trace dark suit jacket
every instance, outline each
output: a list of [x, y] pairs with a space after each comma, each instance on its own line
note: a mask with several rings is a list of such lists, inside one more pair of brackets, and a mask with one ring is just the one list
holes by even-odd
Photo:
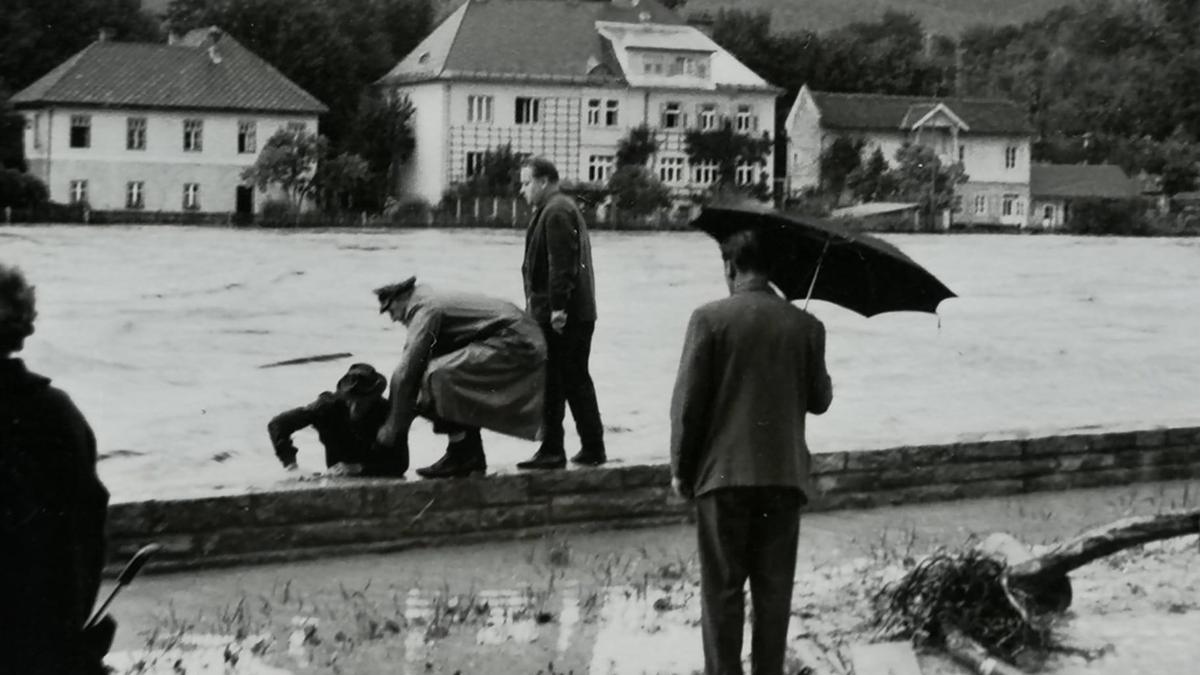
[[691, 316], [671, 404], [671, 458], [673, 474], [698, 496], [716, 489], [730, 487], [778, 486], [800, 489], [807, 497], [811, 492], [810, 457], [805, 438], [806, 413], [824, 413], [832, 400], [832, 388], [825, 362], [825, 330], [819, 320], [780, 297], [764, 284], [737, 288], [730, 297], [700, 307]]
[[522, 267], [527, 311], [538, 323], [549, 324], [552, 311], [565, 310], [570, 321], [596, 321], [595, 287], [590, 241], [586, 224], [574, 201], [568, 196], [556, 190], [547, 195], [542, 203], [535, 208], [527, 233], [524, 261]]
[[91, 428], [67, 394], [49, 384], [51, 380], [28, 371], [20, 359], [0, 357], [0, 598], [0, 626], [8, 646], [0, 671], [32, 675], [94, 672], [83, 652], [81, 629], [97, 598], [105, 552], [104, 529], [109, 495], [96, 473], [97, 449]]

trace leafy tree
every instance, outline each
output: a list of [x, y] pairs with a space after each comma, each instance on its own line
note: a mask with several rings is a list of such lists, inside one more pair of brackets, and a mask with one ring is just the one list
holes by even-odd
[[644, 166], [650, 158], [658, 149], [658, 144], [653, 131], [645, 123], [632, 129], [619, 141], [616, 153], [616, 164], [618, 168], [629, 166]]
[[759, 137], [734, 131], [731, 125], [726, 124], [723, 128], [709, 131], [691, 130], [685, 134], [685, 152], [692, 164], [703, 163], [711, 163], [717, 166], [718, 188], [732, 186], [735, 182], [737, 168], [739, 164], [757, 165], [764, 162], [772, 149], [773, 143], [769, 135], [765, 133]]
[[24, 155], [24, 141], [25, 121], [24, 116], [15, 110], [9, 100], [9, 95], [0, 84], [0, 168], [9, 168], [23, 171], [27, 168]]
[[314, 177], [314, 190], [319, 195], [322, 206], [328, 211], [339, 207], [354, 208], [354, 195], [358, 188], [370, 179], [371, 173], [367, 161], [358, 155], [351, 153], [342, 153], [323, 160], [319, 164]]
[[893, 172], [897, 197], [918, 203], [920, 212], [927, 215], [927, 225], [932, 225], [937, 213], [951, 208], [956, 187], [969, 180], [961, 163], [943, 164], [934, 150], [924, 145], [905, 142], [896, 153], [897, 165]]
[[649, 169], [640, 165], [626, 165], [618, 168], [609, 179], [608, 188], [613, 200], [613, 205], [619, 212], [638, 217], [648, 215], [659, 209], [670, 205], [670, 192]]
[[25, 173], [12, 169], [0, 168], [0, 207], [26, 208], [40, 205], [46, 203], [48, 199], [48, 191], [46, 186], [40, 179]]
[[381, 207], [394, 186], [397, 169], [409, 160], [415, 150], [416, 138], [412, 126], [412, 117], [415, 111], [407, 97], [390, 97], [373, 88], [360, 99], [351, 135], [345, 144], [351, 151], [365, 160], [370, 174], [366, 183], [373, 193], [370, 206]]
[[245, 169], [241, 179], [263, 191], [275, 184], [285, 193], [292, 208], [298, 214], [305, 199], [313, 194], [318, 185], [316, 178], [318, 166], [327, 155], [329, 146], [327, 139], [304, 129], [298, 129], [283, 127], [273, 134], [260, 152], [255, 164]]
[[881, 201], [889, 199], [895, 194], [897, 187], [896, 182], [881, 148], [876, 147], [865, 163], [861, 164], [847, 176], [847, 184], [857, 200], [861, 202]]
[[519, 177], [522, 157], [513, 152], [511, 144], [502, 144], [486, 152], [476, 173], [466, 181], [454, 187], [454, 191], [460, 196], [512, 197], [519, 193]]
[[819, 159], [820, 167], [820, 176], [826, 190], [835, 195], [840, 195], [846, 187], [847, 177], [860, 167], [862, 160], [861, 155], [864, 144], [863, 139], [852, 139], [845, 136], [837, 136], [822, 152]]

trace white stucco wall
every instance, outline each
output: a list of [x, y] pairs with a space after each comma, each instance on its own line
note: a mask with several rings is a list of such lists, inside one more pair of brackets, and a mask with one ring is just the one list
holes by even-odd
[[408, 162], [399, 168], [397, 182], [397, 193], [402, 196], [416, 196], [435, 206], [440, 202], [444, 192], [449, 186], [446, 179], [446, 133], [452, 108], [449, 99], [449, 83], [432, 82], [394, 88], [394, 93], [401, 96], [407, 96], [414, 109], [412, 124], [415, 137], [415, 149]]
[[[735, 116], [738, 104], [749, 104], [758, 120], [758, 133], [773, 130], [775, 93], [771, 92], [737, 92], [729, 90], [658, 90], [587, 86], [543, 85], [467, 81], [399, 86], [396, 91], [409, 97], [416, 109], [417, 152], [401, 172], [399, 191], [437, 203], [450, 185], [465, 178], [467, 153], [490, 151], [503, 144], [511, 144], [513, 152], [544, 156], [555, 162], [564, 181], [587, 182], [589, 161], [592, 156], [613, 156], [619, 141], [630, 129], [644, 123], [660, 132], [660, 155], [674, 156], [683, 154], [683, 130], [668, 132], [659, 129], [661, 106], [668, 101], [680, 103], [691, 128], [696, 128], [698, 105], [710, 103], [717, 105], [717, 115]], [[516, 99], [526, 97], [539, 99], [540, 122], [534, 124], [516, 124]], [[473, 96], [491, 96], [491, 120], [473, 121], [468, 117], [469, 100]], [[588, 123], [588, 100], [601, 99], [601, 125]], [[604, 116], [608, 100], [617, 100], [617, 124], [607, 127]], [[770, 174], [773, 163], [768, 159], [763, 169]], [[681, 189], [689, 185], [672, 185]]]
[[[199, 183], [199, 212], [233, 212], [236, 205], [236, 189], [241, 183], [241, 171], [253, 164], [269, 137], [290, 122], [302, 122], [309, 131], [317, 131], [316, 115], [279, 116], [256, 113], [226, 113], [147, 110], [110, 110], [61, 108], [23, 111], [26, 117], [25, 148], [31, 172], [47, 183], [52, 201], [69, 203], [71, 181], [87, 180], [87, 201], [94, 210], [125, 210], [127, 182], [144, 182], [144, 211], [182, 211], [184, 183]], [[90, 115], [90, 144], [84, 148], [70, 148], [71, 116]], [[127, 150], [127, 118], [146, 118], [145, 150]], [[203, 120], [201, 151], [183, 151], [184, 120]], [[252, 120], [256, 123], [256, 152], [238, 153], [238, 123]], [[261, 209], [262, 194], [255, 198], [255, 210]]]

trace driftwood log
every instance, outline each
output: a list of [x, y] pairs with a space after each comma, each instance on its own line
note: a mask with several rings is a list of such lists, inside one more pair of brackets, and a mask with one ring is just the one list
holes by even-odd
[[1023, 672], [1001, 659], [1058, 647], [1051, 638], [1050, 621], [1069, 607], [1073, 597], [1068, 573], [1102, 557], [1149, 542], [1200, 533], [1200, 508], [1149, 516], [1131, 517], [1100, 526], [1057, 544], [1036, 556], [1026, 544], [1005, 533], [990, 536], [972, 551], [935, 553], [883, 591], [883, 626], [906, 626], [914, 640], [943, 648], [955, 660], [982, 675], [1016, 675]]
[[1005, 556], [1008, 567], [1003, 578], [1007, 594], [1018, 610], [1027, 615], [1031, 612], [1038, 614], [1063, 612], [1071, 603], [1071, 592], [1068, 573], [1095, 560], [1132, 547], [1159, 540], [1200, 533], [1200, 508], [1150, 516], [1130, 517], [1097, 527], [1056, 545], [1046, 552], [1020, 560]]

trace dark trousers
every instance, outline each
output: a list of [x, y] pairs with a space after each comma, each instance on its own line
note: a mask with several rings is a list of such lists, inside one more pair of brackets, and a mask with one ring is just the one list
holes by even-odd
[[701, 566], [702, 621], [706, 675], [742, 675], [741, 661], [745, 608], [744, 586], [749, 579], [753, 613], [751, 672], [755, 675], [781, 675], [783, 671], [797, 551], [802, 496], [798, 490], [775, 487], [747, 487], [715, 490], [696, 498], [699, 558]]
[[583, 448], [591, 450], [603, 450], [603, 430], [594, 385], [590, 375], [588, 365], [595, 322], [578, 322], [569, 319], [562, 333], [555, 332], [549, 324], [541, 324], [548, 348], [543, 429], [543, 446], [555, 449], [564, 449], [564, 433], [563, 422], [566, 406], [569, 404]]

